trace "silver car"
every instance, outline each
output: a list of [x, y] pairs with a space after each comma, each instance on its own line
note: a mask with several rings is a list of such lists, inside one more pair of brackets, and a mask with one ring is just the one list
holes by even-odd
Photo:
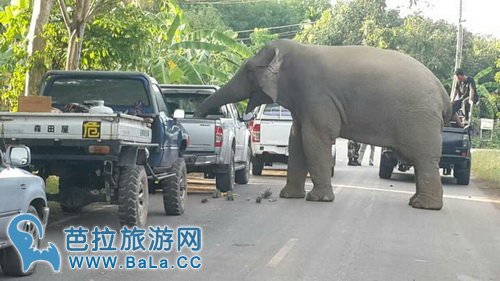
[[[6, 153], [0, 152], [1, 161], [0, 170], [0, 264], [4, 275], [23, 276], [32, 274], [36, 266], [35, 262], [27, 271], [23, 273], [21, 259], [15, 248], [11, 244], [7, 236], [7, 227], [12, 218], [18, 214], [23, 213], [29, 213], [38, 217], [42, 223], [43, 228], [45, 228], [49, 213], [45, 191], [45, 184], [43, 179], [19, 168], [30, 165], [31, 156], [29, 148], [25, 146], [12, 146], [7, 149]], [[38, 231], [32, 224], [26, 223], [24, 230], [32, 234], [36, 248], [39, 244]]]

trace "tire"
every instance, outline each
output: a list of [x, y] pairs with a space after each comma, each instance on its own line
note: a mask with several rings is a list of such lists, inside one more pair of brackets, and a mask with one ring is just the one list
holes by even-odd
[[137, 165], [132, 167], [123, 167], [120, 172], [118, 187], [118, 213], [121, 225], [132, 226], [142, 226], [146, 224], [148, 213], [148, 184], [147, 175], [144, 167]]
[[235, 182], [239, 184], [246, 184], [249, 182], [251, 165], [251, 150], [248, 146], [247, 153], [246, 157], [247, 156], [245, 164], [245, 168], [235, 172]]
[[230, 157], [230, 162], [227, 166], [227, 172], [223, 173], [217, 173], [216, 176], [216, 187], [219, 191], [224, 192], [232, 191], [234, 187], [235, 179], [234, 155], [234, 151], [232, 150]]
[[383, 153], [382, 154], [380, 159], [379, 176], [380, 178], [385, 179], [389, 179], [391, 178], [394, 167], [392, 160], [388, 159], [388, 156]]
[[176, 175], [161, 180], [159, 185], [163, 188], [163, 200], [164, 208], [166, 215], [170, 215], [174, 216], [183, 214], [185, 209], [185, 204], [187, 196], [187, 171], [185, 162], [183, 158], [178, 158], [174, 163], [171, 171]]
[[458, 186], [459, 185], [469, 185], [470, 181], [471, 167], [470, 162], [468, 162], [464, 165], [466, 165], [466, 168], [460, 169], [454, 169], [454, 177], [456, 178]]
[[80, 211], [84, 206], [88, 204], [88, 200], [86, 200], [88, 191], [81, 186], [87, 183], [81, 181], [86, 181], [87, 176], [83, 173], [79, 173], [74, 171], [78, 168], [74, 166], [71, 170], [65, 171], [63, 175], [60, 176], [59, 181], [59, 203], [61, 208], [63, 212], [70, 213], [76, 213]]
[[[12, 246], [9, 247], [0, 252], [0, 263], [4, 274], [10, 276], [26, 276], [30, 275], [35, 271], [37, 264], [35, 261], [30, 267], [27, 272], [23, 272], [22, 267], [22, 261], [16, 249]], [[30, 232], [34, 240], [34, 244], [38, 247], [40, 245], [40, 241], [38, 235], [38, 230], [33, 224], [27, 224], [24, 226], [24, 230]], [[40, 219], [40, 217], [36, 209], [33, 205], [29, 205], [27, 213], [35, 215], [36, 217]]]
[[264, 162], [258, 158], [256, 157], [252, 159], [252, 174], [255, 175], [259, 176], [263, 174], [262, 173], [264, 166]]

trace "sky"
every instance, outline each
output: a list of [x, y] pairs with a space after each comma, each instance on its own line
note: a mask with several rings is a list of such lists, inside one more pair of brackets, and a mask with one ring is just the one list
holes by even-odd
[[[485, 35], [492, 35], [500, 39], [500, 0], [463, 0], [463, 18], [465, 21], [463, 24], [468, 31]], [[425, 15], [436, 20], [442, 19], [448, 22], [458, 24], [459, 6], [459, 0], [418, 0], [416, 7], [409, 9], [410, 0], [386, 0], [388, 8], [399, 8], [403, 16], [419, 10]]]

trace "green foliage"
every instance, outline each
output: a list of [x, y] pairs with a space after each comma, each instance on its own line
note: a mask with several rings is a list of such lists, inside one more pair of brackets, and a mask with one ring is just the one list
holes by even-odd
[[[456, 43], [456, 26], [442, 21], [434, 21], [419, 14], [415, 14], [402, 18], [397, 10], [391, 10], [386, 8], [385, 0], [354, 0], [352, 1], [340, 1], [331, 9], [324, 12], [319, 20], [313, 25], [305, 27], [296, 37], [298, 41], [327, 45], [366, 45], [397, 50], [412, 56], [427, 66], [445, 84], [451, 84], [449, 80], [453, 73]], [[475, 35], [465, 32], [463, 68], [469, 73], [475, 74], [481, 70], [493, 65], [500, 56], [500, 40], [492, 38]], [[491, 73], [491, 81], [495, 74]]]
[[222, 31], [226, 31], [230, 29], [230, 27], [226, 25], [222, 18], [222, 13], [212, 5], [194, 5], [188, 9], [184, 11], [185, 18], [192, 30], [206, 29]]
[[17, 107], [17, 97], [23, 93], [24, 87], [25, 74], [29, 66], [26, 48], [27, 43], [25, 39], [28, 29], [30, 18], [30, 1], [26, 0], [19, 0], [17, 1], [12, 1], [12, 5], [7, 6], [0, 10], [0, 31], [1, 29], [0, 38], [0, 92], [2, 93], [0, 97], [0, 106], [2, 109], [13, 108]]

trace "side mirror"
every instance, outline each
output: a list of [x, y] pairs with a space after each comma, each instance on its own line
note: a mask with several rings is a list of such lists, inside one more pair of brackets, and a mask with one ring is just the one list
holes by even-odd
[[254, 113], [252, 112], [250, 112], [248, 113], [242, 116], [244, 117], [240, 118], [243, 120], [241, 121], [247, 122], [252, 120], [256, 117]]
[[8, 148], [7, 153], [7, 163], [12, 166], [15, 167], [23, 167], [28, 166], [31, 162], [31, 156], [30, 149], [26, 146], [12, 146]]
[[173, 114], [173, 118], [176, 119], [184, 119], [185, 117], [185, 111], [182, 109], [176, 109]]

